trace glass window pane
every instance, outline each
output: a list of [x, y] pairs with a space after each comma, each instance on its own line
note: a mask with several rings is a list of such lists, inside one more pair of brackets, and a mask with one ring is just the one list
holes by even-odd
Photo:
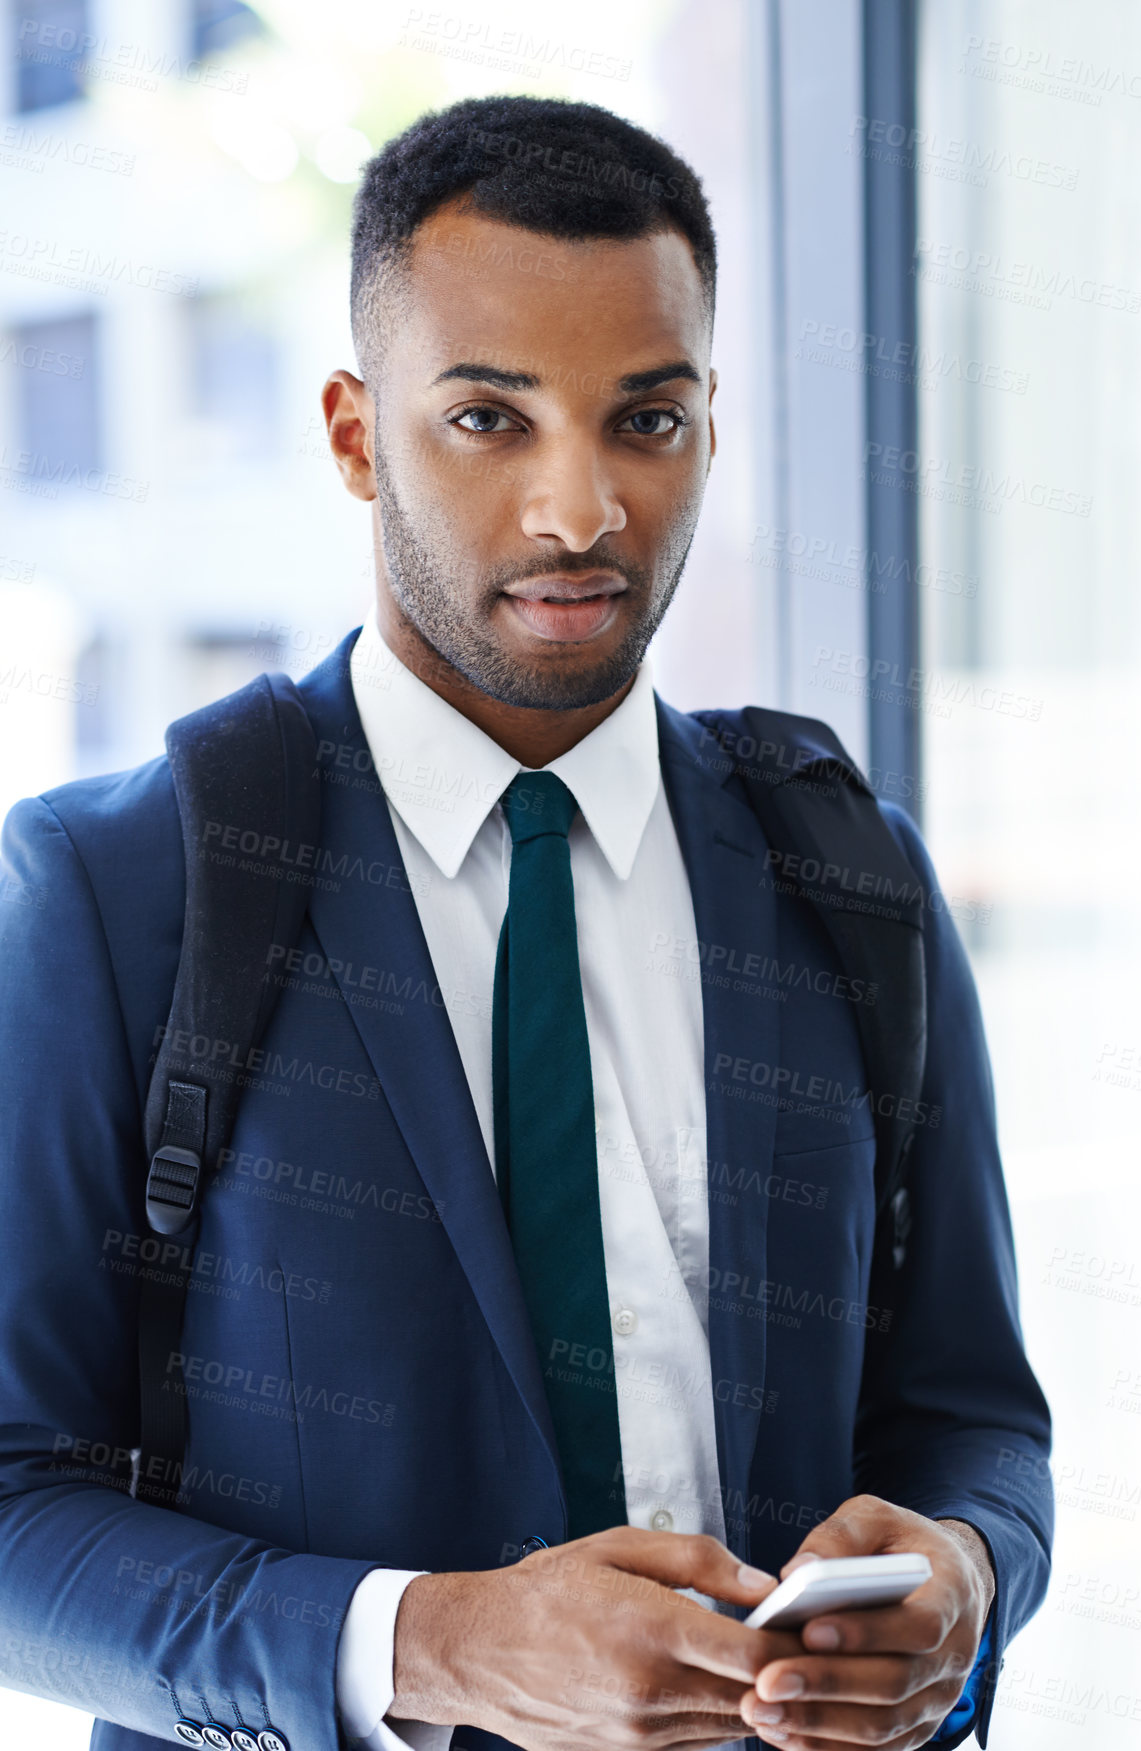
[[14, 39], [17, 68], [17, 102], [19, 112], [25, 113], [71, 101], [83, 95], [81, 64], [85, 50], [84, 37], [89, 29], [87, 0], [10, 0], [8, 33]]
[[[1015, 1751], [1073, 1747], [1075, 1721], [1065, 1709], [1035, 1710], [1026, 1674], [1035, 1666], [1063, 1692], [1110, 1686], [1135, 1665], [1136, 1623], [1110, 1604], [1138, 1566], [1136, 1312], [1141, 1306], [1137, 1138], [1141, 1109], [1141, 1025], [1136, 997], [1141, 940], [1133, 894], [1141, 848], [1141, 790], [1133, 774], [1141, 730], [1141, 609], [1137, 589], [1141, 456], [1141, 11], [1122, 0], [1078, 8], [1059, 0], [1022, 7], [971, 0], [926, 0], [920, 54], [917, 271], [922, 349], [921, 437], [914, 475], [925, 567], [922, 731], [926, 750], [928, 836], [947, 889], [962, 898], [961, 923], [979, 983], [995, 1069], [1001, 1135], [1019, 1245], [1022, 1310], [1031, 1356], [1055, 1413], [1059, 1530], [1053, 1589], [1000, 1683], [991, 1741]], [[1136, 1726], [1088, 1714], [1084, 1742], [1104, 1751], [1133, 1743]]]
[[96, 353], [96, 322], [91, 314], [23, 325], [13, 331], [13, 356], [20, 364], [17, 402], [21, 445], [34, 459], [28, 472], [38, 478], [65, 483], [73, 470], [85, 471], [101, 467], [99, 388]]

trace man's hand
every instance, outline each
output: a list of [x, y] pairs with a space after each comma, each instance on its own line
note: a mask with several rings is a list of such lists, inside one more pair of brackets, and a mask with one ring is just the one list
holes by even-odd
[[406, 1586], [396, 1618], [394, 1654], [395, 1697], [385, 1719], [473, 1725], [499, 1734], [530, 1751], [581, 1751], [586, 1745], [620, 1751], [665, 1751], [713, 1746], [754, 1732], [741, 1713], [743, 1684], [751, 1688], [764, 1664], [801, 1651], [798, 1633], [751, 1630], [671, 1589], [689, 1587], [701, 1594], [752, 1608], [776, 1586], [775, 1578], [742, 1566], [713, 1536], [655, 1532], [623, 1525], [532, 1554], [501, 1570], [420, 1575]]
[[810, 1620], [800, 1631], [806, 1650], [836, 1650], [823, 1657], [780, 1658], [765, 1667], [742, 1708], [764, 1741], [791, 1751], [843, 1751], [854, 1744], [904, 1751], [926, 1744], [958, 1699], [973, 1664], [994, 1591], [994, 1578], [985, 1544], [974, 1529], [957, 1520], [935, 1521], [867, 1494], [851, 1498], [806, 1538], [796, 1556], [780, 1571], [783, 1578], [809, 1559], [917, 1551], [929, 1557], [933, 1577], [899, 1606], [835, 1613]]

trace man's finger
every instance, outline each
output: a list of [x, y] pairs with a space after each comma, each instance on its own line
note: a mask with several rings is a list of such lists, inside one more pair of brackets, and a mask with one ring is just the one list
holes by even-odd
[[794, 1657], [802, 1653], [801, 1639], [795, 1630], [782, 1631], [750, 1630], [730, 1618], [707, 1611], [701, 1621], [693, 1614], [678, 1613], [672, 1625], [669, 1651], [679, 1663], [727, 1678], [752, 1683], [769, 1662]]
[[776, 1577], [743, 1564], [716, 1538], [707, 1534], [680, 1534], [623, 1526], [593, 1536], [592, 1541], [601, 1552], [605, 1548], [605, 1561], [613, 1566], [660, 1582], [671, 1587], [691, 1587], [705, 1594], [737, 1604], [757, 1605], [776, 1586]]
[[884, 1549], [885, 1542], [900, 1533], [900, 1520], [907, 1512], [880, 1498], [867, 1494], [846, 1499], [825, 1521], [812, 1529], [802, 1542], [796, 1554], [780, 1571], [783, 1579], [805, 1558], [834, 1558], [878, 1553]]
[[696, 1719], [717, 1717], [720, 1722], [723, 1740], [742, 1737], [741, 1709], [743, 1694], [756, 1698], [753, 1687], [744, 1693], [739, 1680], [702, 1673], [692, 1691], [684, 1691], [666, 1681], [657, 1687], [644, 1686], [638, 1695], [646, 1710], [646, 1718], [659, 1722], [683, 1717], [690, 1722]]
[[[935, 1684], [963, 1683], [967, 1674], [953, 1657], [923, 1655], [912, 1658], [867, 1656], [849, 1658], [781, 1660], [765, 1668], [754, 1686], [763, 1703], [794, 1709], [803, 1701], [849, 1702], [883, 1705], [902, 1704]], [[803, 1688], [793, 1696], [788, 1687], [799, 1678]]]
[[[774, 1576], [745, 1567], [713, 1535], [658, 1532], [625, 1526], [591, 1536], [592, 1577], [597, 1581], [609, 1571], [615, 1571], [615, 1598], [622, 1586], [658, 1582], [669, 1588], [690, 1587], [709, 1596], [742, 1605], [755, 1605], [778, 1585]], [[752, 1682], [765, 1662], [800, 1650], [799, 1635], [748, 1629], [733, 1618], [705, 1608], [683, 1609], [695, 1601], [675, 1597], [669, 1628], [668, 1652], [682, 1664], [739, 1681]], [[570, 1558], [574, 1546], [561, 1547]], [[607, 1567], [595, 1566], [600, 1557]]]
[[844, 1611], [814, 1618], [802, 1625], [803, 1646], [815, 1652], [931, 1654], [942, 1646], [959, 1616], [959, 1607], [934, 1577], [907, 1600], [897, 1606]]
[[[796, 1735], [834, 1740], [846, 1745], [880, 1746], [887, 1741], [926, 1726], [928, 1735], [953, 1707], [953, 1698], [944, 1705], [945, 1690], [936, 1691], [930, 1689], [901, 1703], [880, 1705], [866, 1704], [811, 1702], [785, 1705], [778, 1726], [758, 1718], [757, 1731], [779, 1740], [781, 1732], [787, 1739]], [[766, 1705], [761, 1704], [761, 1716], [766, 1712]]]

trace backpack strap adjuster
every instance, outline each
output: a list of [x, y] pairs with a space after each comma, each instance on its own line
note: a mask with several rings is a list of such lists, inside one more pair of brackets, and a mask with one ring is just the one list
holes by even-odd
[[906, 1260], [907, 1242], [911, 1227], [910, 1199], [907, 1186], [900, 1186], [890, 1200], [890, 1208], [892, 1216], [892, 1259], [895, 1270], [901, 1270]]
[[205, 1150], [207, 1093], [206, 1088], [172, 1079], [168, 1083], [166, 1109], [160, 1142], [151, 1160], [146, 1187], [145, 1209], [148, 1222], [154, 1232], [168, 1236], [182, 1234], [195, 1222], [202, 1181], [202, 1161]]
[[183, 1232], [196, 1217], [201, 1175], [201, 1159], [198, 1152], [172, 1145], [160, 1146], [151, 1161], [146, 1188], [146, 1216], [151, 1229], [163, 1235], [176, 1235]]

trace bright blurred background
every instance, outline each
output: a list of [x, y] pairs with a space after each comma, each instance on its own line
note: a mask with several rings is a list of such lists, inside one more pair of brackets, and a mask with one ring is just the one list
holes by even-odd
[[[1141, 1743], [1141, 1194], [1138, 1189], [1141, 1029], [1137, 998], [1141, 608], [1136, 581], [1141, 515], [1141, 13], [1130, 0], [919, 0], [913, 126], [868, 104], [879, 63], [893, 54], [892, 0], [456, 1], [454, 9], [372, 0], [5, 0], [0, 51], [0, 813], [22, 794], [154, 756], [168, 721], [273, 665], [302, 674], [364, 616], [372, 587], [367, 511], [342, 491], [327, 452], [317, 394], [331, 368], [354, 364], [347, 315], [349, 207], [360, 162], [419, 113], [467, 95], [512, 91], [599, 102], [664, 135], [705, 178], [722, 254], [716, 339], [719, 449], [686, 579], [652, 652], [658, 691], [681, 707], [758, 700], [831, 720], [881, 788], [919, 812], [976, 969], [994, 1058], [1028, 1347], [1055, 1411], [1059, 1532], [1051, 1596], [1008, 1655], [988, 1741], [995, 1751], [1116, 1750]], [[901, 573], [918, 624], [910, 687], [883, 656], [875, 578], [891, 560], [869, 537], [869, 470], [918, 512], [918, 548]], [[900, 276], [918, 301], [918, 335], [871, 325], [891, 266], [865, 225], [865, 176], [892, 156], [918, 192], [914, 244]], [[64, 1751], [87, 1744], [89, 1718], [56, 1704], [0, 1690], [5, 1742]], [[891, 385], [914, 389], [919, 435], [894, 457], [867, 444], [869, 399]], [[894, 689], [907, 732], [882, 732], [883, 688]]]

